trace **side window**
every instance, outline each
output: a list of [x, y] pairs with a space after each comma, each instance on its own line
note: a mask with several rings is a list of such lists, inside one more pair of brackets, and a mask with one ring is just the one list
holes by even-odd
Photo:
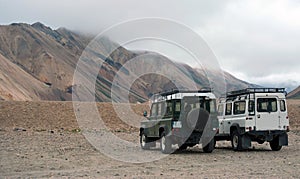
[[286, 105], [284, 100], [281, 100], [280, 103], [280, 108], [281, 112], [285, 112], [286, 110]]
[[168, 116], [172, 115], [173, 111], [173, 109], [172, 102], [170, 101], [166, 103], [166, 111], [165, 116]]
[[210, 108], [209, 112], [212, 113], [216, 112], [216, 101], [214, 100], [210, 100]]
[[254, 112], [254, 104], [255, 106], [254, 101], [250, 100], [252, 101], [249, 101], [248, 110], [250, 113], [253, 112]]
[[151, 117], [155, 117], [157, 114], [157, 103], [153, 104], [152, 103], [151, 113]]
[[178, 100], [175, 104], [175, 112], [180, 112], [181, 110], [181, 102], [179, 101]]
[[218, 116], [223, 116], [223, 114], [224, 104], [219, 104], [218, 107]]
[[157, 116], [162, 116], [162, 112], [163, 112], [162, 108], [162, 104], [164, 103], [158, 103], [157, 112]]
[[234, 105], [234, 114], [236, 115], [240, 114], [244, 114], [245, 112], [246, 106], [246, 102], [244, 101], [238, 101], [240, 102], [235, 102]]
[[260, 112], [276, 112], [277, 110], [277, 102], [276, 98], [258, 98], [257, 101], [257, 111]]
[[226, 106], [226, 110], [225, 115], [231, 115], [232, 113], [232, 103], [227, 103]]
[[250, 100], [248, 104], [248, 110], [249, 114], [253, 114], [252, 115], [254, 114], [255, 106], [255, 102], [252, 100]]

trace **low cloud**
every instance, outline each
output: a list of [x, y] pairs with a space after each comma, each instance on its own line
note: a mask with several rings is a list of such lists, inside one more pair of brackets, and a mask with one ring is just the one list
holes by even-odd
[[215, 17], [211, 19], [204, 28], [199, 27], [198, 31], [204, 35], [218, 57], [223, 68], [228, 71], [245, 80], [265, 86], [278, 86], [284, 84], [290, 87], [295, 86], [295, 83], [300, 84], [300, 65], [299, 61], [300, 57], [300, 53], [299, 49], [300, 45], [300, 20], [300, 3], [295, 1], [284, 1], [286, 0], [268, 1], [249, 0], [247, 1], [233, 2], [228, 4], [221, 17]]

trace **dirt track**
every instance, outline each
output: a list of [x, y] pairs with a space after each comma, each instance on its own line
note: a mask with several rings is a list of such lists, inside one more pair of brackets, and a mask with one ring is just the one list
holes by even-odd
[[[185, 151], [167, 156], [160, 160], [152, 162], [139, 164], [134, 164], [116, 161], [102, 154], [89, 144], [82, 134], [77, 126], [71, 103], [55, 102], [0, 102], [0, 109], [0, 177], [32, 177], [43, 178], [69, 176], [67, 177], [118, 178], [137, 178], [170, 177], [211, 178], [220, 177], [229, 178], [233, 177], [238, 178], [264, 178], [268, 177], [273, 178], [298, 178], [300, 175], [300, 133], [296, 129], [296, 124], [299, 124], [299, 111], [300, 101], [289, 101], [290, 116], [293, 131], [289, 133], [289, 145], [278, 152], [271, 151], [268, 144], [256, 145], [253, 148], [243, 152], [235, 152], [231, 150], [229, 142], [217, 142], [218, 148], [211, 154], [206, 154], [198, 147], [191, 148]], [[112, 111], [110, 104], [98, 104], [99, 110], [107, 119], [106, 124], [111, 119], [116, 129], [111, 128], [111, 130], [129, 141], [138, 141], [138, 134], [137, 129], [128, 127], [120, 122]], [[138, 114], [148, 107], [146, 106], [135, 105], [133, 107]], [[159, 153], [156, 148], [152, 151]]]

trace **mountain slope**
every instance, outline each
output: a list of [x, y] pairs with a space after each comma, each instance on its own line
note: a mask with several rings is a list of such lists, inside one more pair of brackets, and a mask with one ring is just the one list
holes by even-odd
[[[95, 49], [85, 49], [93, 37], [75, 33], [64, 28], [54, 30], [40, 23], [35, 23], [31, 25], [19, 23], [6, 26], [0, 26], [0, 52], [3, 65], [0, 72], [2, 75], [7, 77], [6, 81], [0, 81], [0, 86], [4, 94], [0, 94], [0, 98], [7, 100], [72, 100], [72, 93], [76, 94], [80, 89], [73, 81], [74, 72], [76, 68], [78, 60], [84, 51], [88, 61], [82, 75], [88, 80], [86, 82], [96, 84], [95, 97], [97, 101], [110, 101], [113, 95], [115, 101], [120, 102], [126, 101], [124, 98], [130, 90], [129, 102], [144, 102], [154, 93], [170, 89], [187, 87], [187, 81], [193, 80], [196, 84], [196, 88], [206, 87], [210, 85], [206, 75], [202, 70], [193, 68], [187, 65], [175, 63], [171, 61], [167, 58], [159, 54], [151, 52], [134, 52], [128, 50], [107, 38], [99, 40]], [[235, 78], [228, 73], [224, 73], [225, 78], [228, 90], [250, 87], [254, 85], [242, 81]], [[171, 69], [171, 80], [166, 76], [155, 74], [137, 75], [145, 70], [154, 71], [158, 69], [166, 72]], [[133, 85], [129, 86], [119, 84], [115, 91], [111, 91], [112, 85], [117, 73], [123, 73], [119, 80], [124, 84], [128, 83]], [[210, 80], [218, 85], [223, 72], [215, 72], [211, 71], [212, 77]], [[97, 72], [97, 77], [96, 82], [89, 78], [89, 71], [94, 68]], [[93, 59], [99, 60], [102, 64], [100, 69], [93, 63]], [[136, 58], [139, 64], [133, 64], [129, 63], [132, 58]], [[221, 94], [221, 87], [214, 90]], [[14, 71], [7, 71], [5, 67], [14, 69]], [[91, 91], [86, 92], [93, 95]], [[151, 64], [158, 64], [155, 67]], [[144, 63], [140, 62], [147, 59]], [[132, 82], [131, 80], [137, 78]]]
[[34, 78], [19, 67], [8, 60], [0, 54], [0, 97], [4, 100], [14, 100], [21, 101], [30, 100], [28, 101], [35, 100], [39, 100], [43, 99], [46, 100], [57, 99], [57, 96], [49, 90], [49, 88], [43, 83]]
[[300, 99], [300, 86], [298, 87], [292, 91], [287, 95], [287, 98], [292, 99]]

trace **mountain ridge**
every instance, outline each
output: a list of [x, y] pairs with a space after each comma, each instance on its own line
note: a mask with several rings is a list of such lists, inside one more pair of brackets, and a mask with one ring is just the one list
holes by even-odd
[[[7, 76], [11, 76], [9, 80], [4, 81], [0, 81], [0, 89], [6, 89], [6, 91], [15, 91], [21, 86], [29, 86], [19, 91], [27, 91], [22, 97], [18, 97], [19, 93], [12, 93], [10, 98], [0, 93], [0, 97], [5, 100], [72, 100], [72, 93], [76, 93], [76, 86], [73, 82], [73, 77], [79, 57], [94, 37], [77, 33], [64, 28], [52, 29], [39, 22], [37, 22], [31, 25], [23, 23], [14, 23], [6, 26], [0, 25], [0, 57], [4, 59], [16, 72], [12, 73], [3, 69], [0, 71]], [[195, 69], [185, 64], [176, 63], [176, 65], [167, 58], [159, 54], [151, 52], [142, 52], [130, 51], [107, 38], [99, 40], [97, 49], [88, 51], [89, 55], [95, 58], [99, 59], [103, 62], [96, 80], [96, 90], [95, 97], [97, 101], [110, 101], [112, 96], [111, 92], [112, 82], [120, 69], [124, 75], [123, 80], [127, 81], [135, 75], [130, 73], [135, 70], [140, 70], [135, 66], [127, 66], [128, 70], [124, 66], [130, 59], [135, 58], [142, 60], [142, 57], [150, 56], [163, 66], [165, 65], [173, 69], [175, 81], [185, 84], [185, 79], [195, 80], [197, 88], [206, 87], [210, 84], [205, 74], [198, 69]], [[170, 89], [175, 87], [171, 80], [165, 77], [153, 74], [149, 74], [138, 78], [130, 87], [130, 102], [143, 102], [147, 99], [154, 93]], [[224, 75], [228, 90], [237, 89], [256, 86], [255, 85], [239, 80], [227, 72], [213, 72], [213, 80], [218, 82], [220, 75]], [[13, 81], [16, 84], [7, 89], [6, 84]], [[119, 89], [116, 93], [125, 94], [123, 89]], [[16, 78], [19, 76], [26, 76], [27, 80]], [[111, 51], [113, 49], [115, 50], [107, 57], [104, 55]], [[123, 98], [118, 98], [116, 102], [124, 102]], [[152, 66], [144, 66], [150, 70]], [[25, 81], [31, 81], [30, 85]], [[30, 86], [36, 87], [33, 90]]]

